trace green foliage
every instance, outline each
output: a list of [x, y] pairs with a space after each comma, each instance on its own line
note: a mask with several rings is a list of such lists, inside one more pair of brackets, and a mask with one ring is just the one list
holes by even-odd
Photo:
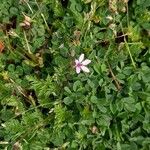
[[[121, 0], [117, 1], [113, 0], [63, 0], [65, 1], [57, 0], [1, 0], [0, 11], [0, 43], [4, 43], [5, 47], [2, 51], [0, 44], [0, 149], [47, 150], [54, 149], [79, 150], [124, 150], [129, 149], [142, 150], [146, 150], [150, 149], [150, 59], [150, 25], [149, 0], [135, 0], [129, 1]], [[89, 65], [90, 73], [82, 73], [78, 74], [75, 72], [74, 61], [83, 53], [91, 62]]]

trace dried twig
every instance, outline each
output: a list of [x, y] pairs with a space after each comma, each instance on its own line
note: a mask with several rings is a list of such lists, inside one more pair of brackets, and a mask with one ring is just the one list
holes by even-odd
[[119, 92], [121, 89], [121, 87], [119, 82], [113, 72], [109, 63], [110, 62], [107, 62], [109, 69], [109, 70], [114, 81], [116, 85], [116, 87], [118, 90]]

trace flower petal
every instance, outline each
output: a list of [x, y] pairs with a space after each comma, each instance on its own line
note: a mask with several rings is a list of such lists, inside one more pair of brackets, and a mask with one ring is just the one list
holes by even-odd
[[81, 68], [80, 67], [76, 67], [76, 73], [79, 74], [81, 70]]
[[91, 71], [85, 66], [81, 66], [81, 68], [83, 71], [88, 73], [89, 72]]
[[92, 62], [90, 61], [92, 60], [87, 59], [83, 61], [82, 63], [83, 65], [87, 65]]
[[81, 54], [79, 58], [79, 62], [82, 62], [84, 58], [84, 54]]
[[76, 65], [80, 63], [79, 62], [76, 58], [75, 63]]

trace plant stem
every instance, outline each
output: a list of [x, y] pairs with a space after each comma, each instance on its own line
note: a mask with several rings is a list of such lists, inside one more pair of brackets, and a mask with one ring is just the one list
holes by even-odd
[[[124, 36], [124, 40], [126, 48], [129, 54], [133, 67], [136, 69], [136, 66], [131, 53], [130, 49], [125, 36]], [[123, 30], [122, 23], [120, 21], [121, 28], [123, 35], [125, 35], [124, 31]]]
[[26, 44], [29, 54], [33, 54], [32, 53], [30, 49], [29, 45], [25, 31], [23, 31]]
[[34, 13], [31, 7], [27, 1], [25, 0], [26, 3], [32, 14]]

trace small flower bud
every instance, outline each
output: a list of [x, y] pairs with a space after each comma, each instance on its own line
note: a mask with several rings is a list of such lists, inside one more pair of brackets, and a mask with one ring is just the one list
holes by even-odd
[[91, 129], [92, 133], [95, 134], [98, 132], [98, 128], [95, 126], [94, 125]]
[[26, 28], [24, 29], [29, 29], [31, 25], [32, 19], [29, 17], [25, 15], [24, 16], [24, 20], [21, 24], [20, 22], [20, 26]]
[[31, 18], [25, 15], [24, 14], [25, 20], [26, 21], [30, 23], [32, 22]]
[[107, 16], [106, 18], [111, 21], [113, 20], [113, 17], [111, 16]]

